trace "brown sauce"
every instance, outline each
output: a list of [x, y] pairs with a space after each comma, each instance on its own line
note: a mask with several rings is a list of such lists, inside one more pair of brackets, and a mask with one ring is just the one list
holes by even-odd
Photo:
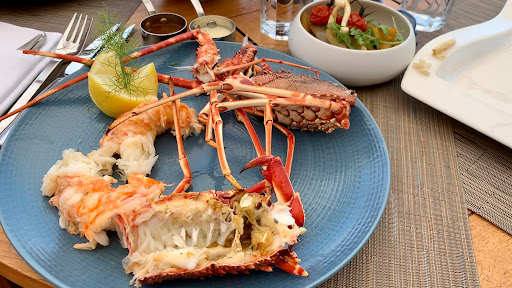
[[162, 23], [162, 21], [159, 22], [161, 23], [153, 23], [149, 22], [145, 23], [144, 28], [147, 32], [155, 34], [169, 34], [174, 33], [182, 29], [183, 27], [184, 26], [174, 23]]

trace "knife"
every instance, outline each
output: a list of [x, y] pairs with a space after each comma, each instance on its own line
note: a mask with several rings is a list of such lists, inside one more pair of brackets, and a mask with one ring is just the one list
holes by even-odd
[[[75, 56], [88, 59], [93, 59], [98, 53], [102, 48], [105, 40], [105, 36], [110, 34], [118, 30], [121, 24], [116, 24], [107, 31], [105, 35], [101, 35], [97, 38], [79, 54]], [[71, 62], [67, 67], [64, 72], [64, 77], [69, 75], [75, 72], [81, 68], [83, 64], [75, 62]]]
[[126, 40], [127, 39], [128, 39], [131, 33], [135, 26], [135, 24], [132, 24], [132, 25], [125, 29], [125, 30], [122, 34], [122, 38]]
[[21, 51], [25, 50], [39, 50], [39, 49], [45, 42], [47, 38], [47, 36], [45, 32], [43, 31], [42, 33], [37, 35], [26, 43], [16, 49]]

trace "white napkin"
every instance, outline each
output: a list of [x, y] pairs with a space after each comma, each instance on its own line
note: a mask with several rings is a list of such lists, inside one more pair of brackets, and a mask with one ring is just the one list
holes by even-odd
[[[22, 94], [49, 62], [51, 59], [46, 57], [23, 54], [21, 50], [15, 50], [37, 35], [42, 33], [41, 31], [0, 22], [0, 38], [3, 42], [0, 46], [0, 115], [3, 115]], [[54, 32], [46, 32], [47, 38], [40, 51], [54, 51], [62, 35], [62, 34]]]

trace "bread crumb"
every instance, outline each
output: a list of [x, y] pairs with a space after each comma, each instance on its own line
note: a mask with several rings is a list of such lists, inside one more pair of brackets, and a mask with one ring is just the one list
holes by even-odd
[[429, 70], [431, 66], [431, 63], [428, 62], [423, 59], [421, 59], [416, 62], [413, 63], [413, 68], [414, 68], [419, 72], [427, 76], [431, 75]]
[[433, 56], [439, 59], [439, 60], [443, 60], [446, 56], [447, 54], [446, 50], [455, 45], [456, 41], [456, 39], [454, 38], [452, 38], [437, 45], [433, 50]]

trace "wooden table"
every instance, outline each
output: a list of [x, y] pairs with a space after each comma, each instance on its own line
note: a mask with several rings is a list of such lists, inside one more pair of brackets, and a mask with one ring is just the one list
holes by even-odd
[[[512, 287], [512, 278], [510, 274], [512, 270], [512, 236], [498, 228], [475, 213], [468, 211], [468, 213], [477, 265], [479, 273], [481, 287]], [[260, 1], [250, 0], [229, 1], [229, 5], [224, 1], [204, 0], [202, 3], [206, 14], [222, 15], [231, 18], [237, 25], [236, 41], [240, 42], [245, 35], [250, 35], [250, 40], [262, 47], [283, 50], [288, 50], [287, 41], [274, 41], [259, 32]], [[23, 261], [12, 247], [0, 226], [0, 287], [11, 285], [2, 276], [22, 287], [51, 287], [51, 285], [35, 272]], [[181, 0], [172, 1], [158, 0], [152, 0], [157, 11], [173, 12], [183, 15], [189, 22], [197, 17], [189, 1]], [[142, 4], [128, 20], [128, 24], [138, 24], [147, 14]], [[396, 3], [390, 0], [384, 0], [387, 5], [397, 7]]]

